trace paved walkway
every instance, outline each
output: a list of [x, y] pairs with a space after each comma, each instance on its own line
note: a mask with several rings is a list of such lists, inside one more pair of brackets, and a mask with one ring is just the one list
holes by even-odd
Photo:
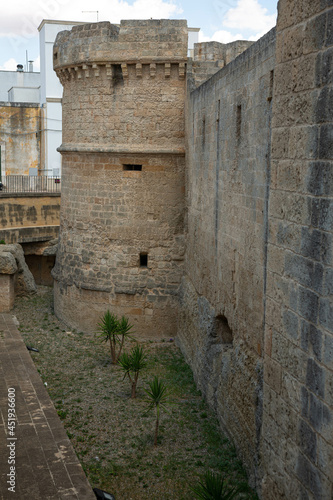
[[[97, 500], [88, 482], [54, 407], [17, 328], [10, 314], [0, 313], [0, 474], [0, 499], [5, 500], [9, 499], [24, 500], [58, 500], [62, 499]], [[8, 400], [8, 391], [11, 387], [15, 389], [15, 399]], [[16, 419], [15, 426], [7, 422], [15, 413], [11, 410], [15, 410]]]

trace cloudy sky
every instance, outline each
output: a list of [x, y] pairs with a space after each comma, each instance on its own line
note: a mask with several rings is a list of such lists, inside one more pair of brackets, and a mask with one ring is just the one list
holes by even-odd
[[274, 26], [276, 22], [276, 10], [277, 0], [207, 0], [203, 2], [195, 0], [29, 0], [8, 0], [3, 6], [0, 21], [0, 70], [15, 70], [18, 63], [25, 64], [27, 50], [29, 60], [35, 60], [35, 69], [38, 69], [39, 57], [38, 26], [43, 19], [92, 22], [108, 20], [114, 23], [119, 23], [121, 19], [145, 19], [154, 18], [187, 19], [189, 27], [201, 28], [199, 41], [206, 41], [215, 40], [225, 43], [239, 39], [256, 40]]

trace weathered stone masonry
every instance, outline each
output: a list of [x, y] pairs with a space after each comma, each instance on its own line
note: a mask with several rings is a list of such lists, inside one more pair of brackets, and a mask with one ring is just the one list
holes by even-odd
[[[196, 50], [197, 60], [186, 60], [187, 27], [184, 21], [122, 21], [120, 28], [104, 23], [76, 27], [59, 35], [55, 45], [55, 68], [64, 85], [64, 115], [61, 244], [54, 273], [56, 313], [75, 327], [93, 331], [99, 314], [109, 307], [130, 317], [141, 335], [173, 335], [178, 321], [178, 340], [201, 390], [234, 440], [261, 498], [268, 500], [331, 500], [333, 496], [333, 284], [333, 174], [332, 90], [333, 6], [331, 0], [280, 0], [277, 27], [223, 68], [222, 54], [240, 53], [240, 45], [231, 48], [203, 45]], [[195, 89], [203, 79], [204, 70], [211, 78]], [[216, 54], [221, 64], [213, 61], [210, 54]]]
[[67, 32], [60, 33], [54, 47], [54, 66], [64, 86], [63, 107], [63, 143], [60, 149], [63, 157], [63, 178], [60, 249], [55, 272], [55, 310], [70, 324], [80, 329], [94, 331], [99, 317], [107, 308], [129, 316], [134, 323], [136, 332], [145, 335], [175, 335], [177, 294], [181, 278], [184, 249], [184, 132], [185, 66], [187, 50], [187, 25], [185, 21], [122, 21], [120, 28], [106, 23], [78, 26]]
[[281, 0], [279, 5], [272, 119], [271, 176], [269, 210], [269, 230], [267, 276], [264, 370], [264, 403], [262, 437], [262, 460], [264, 471], [263, 498], [303, 498], [329, 500], [333, 498], [333, 297], [333, 248], [332, 241], [333, 219], [333, 113], [332, 100], [333, 10], [331, 1], [294, 2]]
[[185, 271], [181, 288], [179, 340], [201, 388], [235, 441], [262, 498], [269, 500], [282, 499], [333, 499], [333, 392], [332, 355], [333, 351], [332, 260], [333, 183], [332, 170], [332, 32], [333, 10], [329, 2], [296, 2], [280, 0], [276, 37], [273, 30], [189, 95], [187, 111], [187, 184], [188, 231], [186, 239]]
[[186, 356], [194, 371], [197, 382], [209, 402], [217, 411], [223, 424], [234, 438], [245, 462], [251, 465], [253, 476], [260, 460], [259, 450], [261, 425], [264, 334], [267, 222], [267, 205], [269, 176], [270, 128], [272, 105], [272, 74], [275, 62], [275, 29], [190, 94], [187, 113], [187, 199], [188, 221], [185, 267], [180, 299], [179, 339]]

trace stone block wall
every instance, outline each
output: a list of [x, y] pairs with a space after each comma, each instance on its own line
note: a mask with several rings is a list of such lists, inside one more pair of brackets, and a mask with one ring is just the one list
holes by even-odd
[[202, 84], [223, 67], [228, 64], [253, 44], [253, 42], [242, 40], [241, 40], [225, 44], [217, 42], [203, 42], [194, 44], [194, 49], [193, 60], [189, 59], [188, 64], [190, 69], [188, 73], [191, 77], [191, 86], [196, 87]]
[[181, 346], [194, 372], [198, 385], [216, 411], [223, 425], [233, 437], [254, 483], [258, 474], [260, 432], [262, 405], [262, 380], [264, 335], [268, 184], [269, 180], [270, 128], [273, 75], [275, 60], [275, 31], [273, 30], [188, 96], [187, 119], [187, 229], [185, 270], [181, 291], [181, 307], [178, 337]]
[[265, 333], [264, 404], [262, 439], [262, 460], [265, 470], [262, 497], [271, 500], [286, 498], [331, 500], [333, 496], [333, 308], [332, 294], [333, 286], [333, 156], [332, 95], [333, 13], [332, 2], [280, 0], [277, 33], [276, 63], [274, 85], [272, 130], [271, 177], [269, 212], [269, 231], [267, 273], [267, 299]]
[[[183, 223], [184, 211], [184, 156], [156, 155], [122, 155], [97, 153], [84, 156], [65, 153], [63, 157], [63, 177], [61, 235], [56, 267], [53, 273], [56, 280], [56, 308], [69, 324], [79, 326], [85, 331], [95, 331], [98, 317], [108, 309], [129, 316], [135, 325], [136, 332], [144, 336], [165, 335], [175, 335], [177, 294], [181, 277], [184, 248]], [[123, 164], [142, 164], [142, 171], [124, 170]], [[147, 255], [147, 264], [140, 262], [140, 255]]]
[[[0, 193], [0, 234], [1, 238], [6, 239], [6, 232], [16, 228], [23, 228], [45, 226], [59, 226], [60, 214], [60, 194], [47, 194], [49, 195], [34, 193], [17, 194], [13, 193], [10, 194]], [[6, 241], [8, 243], [13, 241]]]
[[54, 47], [54, 67], [64, 87], [63, 104], [62, 182], [61, 230], [56, 266], [53, 273], [55, 280], [55, 311], [69, 324], [84, 331], [94, 331], [101, 315], [109, 308], [118, 315], [126, 314], [134, 324], [136, 333], [146, 336], [173, 336], [176, 332], [177, 293], [181, 279], [184, 248], [184, 145], [185, 67], [187, 52], [187, 25], [185, 21], [122, 21], [120, 28], [107, 23], [78, 26], [71, 31], [59, 34]]

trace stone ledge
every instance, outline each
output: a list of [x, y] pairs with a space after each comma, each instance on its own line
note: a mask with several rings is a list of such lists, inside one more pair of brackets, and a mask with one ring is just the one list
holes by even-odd
[[109, 153], [124, 154], [147, 155], [147, 154], [151, 155], [168, 154], [185, 156], [185, 148], [174, 148], [170, 149], [157, 146], [152, 148], [140, 148], [139, 150], [137, 145], [129, 146], [124, 145], [110, 146], [103, 147], [102, 145], [92, 146], [84, 144], [77, 144], [77, 145], [65, 143], [60, 146], [57, 150], [58, 152], [63, 153]]
[[34, 198], [43, 197], [59, 197], [61, 196], [61, 192], [19, 192], [15, 193], [5, 192], [0, 192], [0, 198], [22, 198], [30, 197]]
[[[39, 375], [23, 340], [10, 314], [0, 314], [0, 330], [2, 334], [0, 338], [0, 364], [4, 373], [2, 388], [2, 394], [4, 398], [4, 404], [2, 408], [3, 415], [7, 414], [7, 392], [9, 388], [15, 388], [16, 427], [14, 432], [16, 440], [9, 440], [7, 422], [7, 418], [3, 419], [0, 425], [0, 438], [1, 450], [8, 450], [0, 455], [0, 498], [8, 498], [12, 496], [24, 500], [40, 500], [48, 498], [68, 498], [80, 500], [94, 500], [95, 496], [75, 453], [70, 441]], [[8, 464], [9, 449], [6, 445], [11, 442], [15, 443], [16, 458], [15, 493], [13, 494], [7, 490], [7, 475], [10, 469]], [[56, 483], [53, 477], [57, 477]]]
[[0, 231], [0, 240], [3, 239], [8, 243], [27, 243], [34, 242], [45, 241], [57, 238], [59, 234], [59, 225], [54, 225], [50, 226], [25, 226], [12, 228], [2, 229]]

